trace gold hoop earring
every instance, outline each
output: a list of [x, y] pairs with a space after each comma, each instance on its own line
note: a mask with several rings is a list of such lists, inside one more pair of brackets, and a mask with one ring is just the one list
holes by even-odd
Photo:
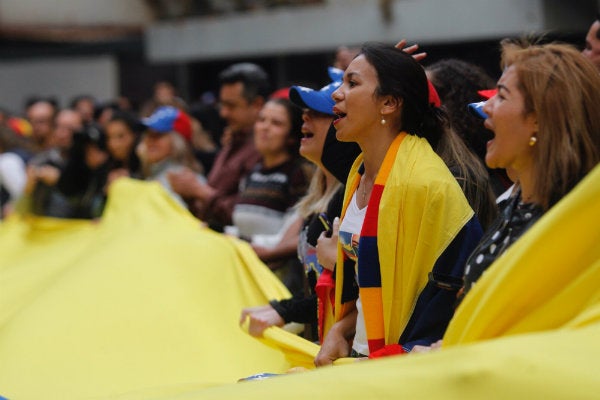
[[384, 116], [382, 113], [381, 117], [381, 121], [380, 122], [382, 126], [386, 124], [386, 121]]
[[532, 147], [536, 144], [537, 140], [537, 137], [535, 136], [531, 136], [529, 141], [528, 143], [530, 147]]

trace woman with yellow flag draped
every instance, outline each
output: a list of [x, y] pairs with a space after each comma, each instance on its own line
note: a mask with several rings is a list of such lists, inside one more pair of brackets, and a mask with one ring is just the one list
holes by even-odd
[[[338, 358], [349, 356], [367, 356], [378, 351], [397, 350], [399, 340], [407, 350], [415, 344], [427, 344], [440, 339], [452, 314], [456, 287], [452, 282], [459, 281], [466, 258], [481, 237], [481, 228], [458, 183], [442, 160], [433, 152], [444, 131], [441, 110], [430, 104], [428, 83], [422, 67], [409, 55], [391, 46], [366, 45], [345, 72], [343, 83], [332, 95], [336, 103], [334, 111], [339, 117], [334, 121], [338, 140], [358, 142], [362, 152], [355, 162], [348, 179], [339, 234], [340, 247], [336, 269], [336, 322], [328, 332], [315, 362], [318, 366], [329, 364]], [[431, 272], [437, 279], [428, 279]]]

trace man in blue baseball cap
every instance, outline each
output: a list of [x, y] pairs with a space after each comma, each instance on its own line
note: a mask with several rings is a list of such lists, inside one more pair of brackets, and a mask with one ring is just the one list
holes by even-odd
[[237, 200], [240, 181], [248, 174], [261, 157], [254, 146], [253, 135], [253, 128], [259, 113], [270, 93], [270, 86], [268, 76], [260, 66], [252, 63], [238, 63], [230, 66], [220, 73], [219, 109], [220, 115], [227, 123], [225, 144], [217, 154], [206, 184], [198, 184], [188, 170], [169, 175], [169, 181], [175, 192], [188, 199], [194, 204], [194, 214], [204, 221], [212, 228], [221, 232], [225, 226], [232, 224], [232, 209]]

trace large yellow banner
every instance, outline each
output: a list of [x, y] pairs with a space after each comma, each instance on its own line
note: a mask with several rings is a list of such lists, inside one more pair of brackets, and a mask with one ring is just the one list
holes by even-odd
[[159, 393], [171, 394], [190, 389], [233, 382], [258, 372], [283, 372], [291, 366], [282, 353], [260, 343], [243, 332], [238, 325], [241, 307], [264, 304], [270, 299], [290, 296], [289, 292], [258, 258], [246, 243], [212, 232], [172, 200], [158, 184], [120, 179], [111, 190], [110, 200], [102, 220], [98, 222], [32, 218], [11, 218], [0, 225], [0, 395], [12, 399], [71, 399], [117, 397], [128, 394]]
[[439, 351], [358, 362], [237, 384], [239, 378], [263, 372], [283, 373], [292, 366], [310, 367], [318, 347], [278, 328], [269, 328], [260, 341], [250, 337], [237, 326], [240, 308], [289, 295], [285, 289], [245, 244], [204, 229], [186, 211], [173, 204], [158, 186], [125, 180], [114, 186], [107, 212], [100, 223], [41, 219], [23, 220], [14, 218], [0, 225], [0, 395], [12, 399], [326, 399], [406, 398], [415, 399], [599, 398], [600, 387], [600, 167], [596, 169], [489, 268], [458, 309]]

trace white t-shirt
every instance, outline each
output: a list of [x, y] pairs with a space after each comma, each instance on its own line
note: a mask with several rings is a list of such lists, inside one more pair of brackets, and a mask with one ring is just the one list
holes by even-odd
[[[345, 254], [351, 259], [356, 261], [358, 256], [358, 242], [362, 228], [367, 208], [359, 209], [356, 200], [356, 191], [355, 191], [340, 226], [339, 239]], [[356, 331], [352, 347], [354, 351], [364, 355], [368, 355], [369, 351], [361, 300], [359, 295], [356, 305], [358, 313], [356, 324]], [[355, 265], [355, 275], [357, 275], [357, 268]]]

